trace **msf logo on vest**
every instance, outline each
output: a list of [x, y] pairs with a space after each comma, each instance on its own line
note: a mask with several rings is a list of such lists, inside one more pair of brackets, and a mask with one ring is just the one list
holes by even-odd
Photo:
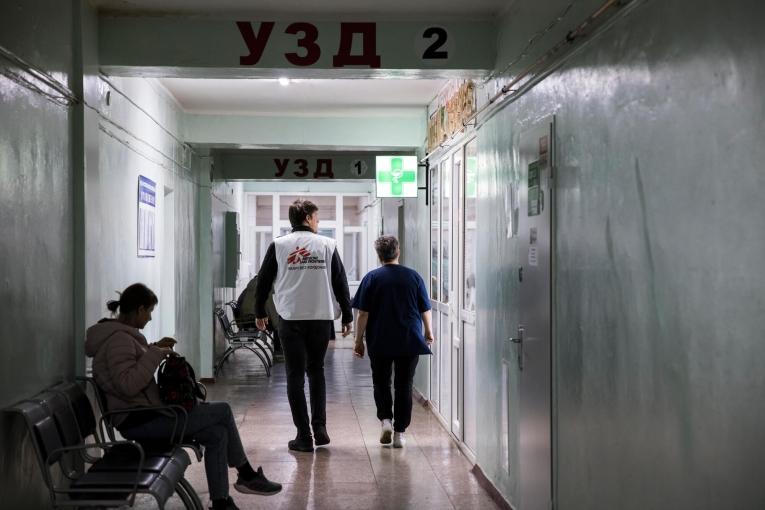
[[297, 246], [295, 250], [288, 255], [287, 262], [289, 264], [299, 264], [310, 257], [311, 257], [311, 253], [306, 248], [302, 248]]
[[305, 269], [322, 269], [326, 267], [325, 262], [321, 257], [312, 254], [308, 249], [297, 246], [287, 257], [287, 264], [288, 270]]

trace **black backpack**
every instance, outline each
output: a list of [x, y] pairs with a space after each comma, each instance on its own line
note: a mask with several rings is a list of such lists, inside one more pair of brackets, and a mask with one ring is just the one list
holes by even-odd
[[195, 407], [199, 400], [204, 401], [206, 397], [206, 390], [204, 386], [197, 382], [193, 368], [184, 357], [175, 355], [164, 359], [159, 366], [157, 382], [161, 399], [166, 405], [180, 405], [189, 412]]

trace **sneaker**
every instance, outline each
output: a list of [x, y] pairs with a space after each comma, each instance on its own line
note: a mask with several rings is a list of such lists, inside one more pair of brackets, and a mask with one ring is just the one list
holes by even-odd
[[313, 429], [314, 435], [314, 442], [316, 446], [322, 446], [326, 445], [330, 443], [330, 437], [329, 437], [325, 426], [318, 426]]
[[302, 452], [314, 452], [313, 441], [310, 436], [306, 437], [302, 437], [298, 436], [293, 440], [288, 441], [288, 447], [290, 450]]
[[406, 440], [403, 432], [396, 432], [394, 433], [393, 442], [393, 447], [396, 448], [402, 448], [406, 445]]
[[276, 494], [282, 490], [282, 485], [268, 480], [263, 473], [262, 467], [258, 467], [255, 475], [252, 479], [246, 480], [239, 476], [237, 478], [234, 488], [239, 492], [247, 494], [270, 495]]
[[390, 419], [385, 419], [381, 421], [382, 426], [380, 438], [380, 443], [386, 445], [391, 443], [391, 439], [393, 434], [393, 431]]

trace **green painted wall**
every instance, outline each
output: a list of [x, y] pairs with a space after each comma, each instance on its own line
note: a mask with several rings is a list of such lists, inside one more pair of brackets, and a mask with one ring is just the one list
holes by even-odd
[[[765, 493], [755, 474], [765, 451], [765, 412], [760, 404], [765, 394], [765, 377], [759, 365], [765, 355], [761, 263], [765, 247], [761, 225], [765, 210], [760, 196], [765, 189], [763, 158], [765, 68], [761, 55], [765, 42], [760, 24], [765, 8], [753, 0], [730, 3], [684, 1], [647, 1], [582, 48], [561, 67], [516, 102], [507, 106], [479, 128], [478, 290], [478, 386], [482, 393], [477, 420], [482, 425], [477, 454], [477, 463], [513, 505], [520, 504], [517, 418], [509, 423], [511, 460], [509, 473], [501, 467], [501, 359], [514, 357], [505, 340], [518, 324], [518, 291], [514, 276], [520, 263], [517, 238], [506, 238], [508, 198], [519, 185], [516, 154], [520, 133], [547, 115], [555, 114], [557, 150], [554, 362], [556, 463], [556, 509], [671, 509], [758, 508], [765, 506]], [[519, 3], [507, 14], [501, 35], [499, 69], [521, 52], [528, 39], [567, 5], [565, 1], [546, 4]], [[579, 3], [557, 32], [539, 44], [552, 43], [601, 2]], [[510, 377], [510, 417], [517, 417], [519, 408], [518, 373]], [[478, 93], [483, 101], [504, 82], [488, 82]], [[411, 228], [421, 231], [425, 216], [420, 216]]]
[[[74, 282], [73, 215], [72, 199], [75, 173], [70, 152], [72, 109], [55, 104], [6, 77], [5, 70], [29, 77], [24, 70], [3, 60], [0, 78], [0, 262], [2, 267], [0, 319], [3, 325], [0, 341], [0, 407], [4, 407], [65, 377], [73, 377], [75, 370], [73, 286]], [[71, 2], [40, 1], [5, 1], [0, 18], [0, 45], [52, 75], [65, 86], [70, 86], [75, 72], [72, 29], [77, 10]], [[24, 426], [19, 419], [2, 414], [0, 418], [0, 494], [5, 508], [46, 508], [48, 495]], [[43, 10], [51, 15], [38, 16]]]

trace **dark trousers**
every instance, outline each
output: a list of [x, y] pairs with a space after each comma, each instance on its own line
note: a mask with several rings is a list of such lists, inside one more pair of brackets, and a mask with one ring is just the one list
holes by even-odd
[[[228, 467], [241, 467], [247, 459], [230, 406], [225, 402], [198, 403], [188, 414], [186, 425], [186, 438], [198, 440], [205, 448], [204, 459], [206, 476], [211, 499], [226, 498], [229, 494]], [[118, 428], [124, 438], [139, 441], [168, 440], [173, 432], [175, 424], [175, 420], [166, 416], [158, 416], [153, 419], [129, 428]]]
[[[395, 432], [404, 432], [411, 422], [413, 378], [419, 359], [419, 355], [408, 357], [401, 357], [391, 358], [370, 356], [375, 401], [377, 409], [378, 420], [393, 419]], [[394, 372], [394, 387], [395, 399], [391, 393], [391, 376]]]
[[324, 372], [324, 360], [334, 322], [326, 320], [305, 320], [293, 321], [280, 319], [279, 334], [284, 355], [287, 380], [287, 393], [293, 420], [298, 432], [298, 437], [310, 437], [309, 419], [304, 390], [306, 373], [308, 375], [311, 412], [310, 424], [315, 428], [319, 426], [326, 426], [326, 388]]
[[278, 331], [276, 328], [271, 331], [272, 335], [274, 347], [274, 351], [277, 353], [283, 353], [280, 339]]

